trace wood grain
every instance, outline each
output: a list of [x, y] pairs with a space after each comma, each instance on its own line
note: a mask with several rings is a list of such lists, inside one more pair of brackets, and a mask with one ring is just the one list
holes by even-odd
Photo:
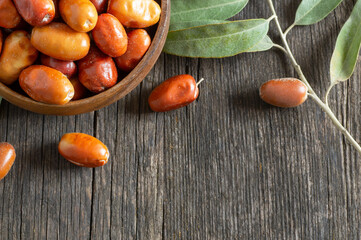
[[[246, 54], [224, 59], [189, 59], [163, 55], [141, 85], [120, 101], [94, 113], [70, 117], [42, 116], [22, 110], [6, 102], [0, 106], [0, 141], [7, 141], [15, 146], [18, 156], [10, 173], [0, 184], [0, 239], [361, 239], [361, 184], [360, 157], [344, 139], [314, 102], [308, 101], [300, 107], [288, 110], [271, 107], [261, 101], [258, 95], [258, 86], [272, 78], [297, 76], [281, 51], [273, 50], [266, 53]], [[315, 90], [324, 94], [329, 80], [329, 63], [338, 32], [350, 13], [355, 1], [346, 0], [327, 19], [311, 27], [296, 27], [288, 37], [296, 56]], [[185, 108], [167, 113], [152, 113], [146, 102], [151, 90], [168, 77], [185, 73], [207, 80], [200, 87], [200, 96], [197, 102]], [[107, 144], [112, 155], [107, 165], [96, 169], [84, 169], [72, 165], [58, 155], [56, 146], [63, 133], [74, 131], [87, 133], [97, 137]], [[337, 115], [360, 143], [361, 141], [360, 109], [361, 95], [361, 71], [359, 65], [351, 81], [340, 85], [332, 92], [330, 102]], [[284, 28], [291, 24], [300, 0], [274, 1]], [[265, 1], [251, 1], [237, 19], [268, 17], [270, 13]], [[272, 24], [271, 36], [279, 42]]]

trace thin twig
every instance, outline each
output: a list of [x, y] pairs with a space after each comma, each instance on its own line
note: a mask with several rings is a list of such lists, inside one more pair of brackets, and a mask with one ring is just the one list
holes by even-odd
[[288, 53], [286, 49], [280, 45], [274, 43], [273, 46], [274, 47], [279, 49], [284, 52], [284, 53], [288, 55]]
[[284, 33], [285, 36], [287, 36], [290, 31], [295, 27], [295, 24], [293, 24], [287, 28]]
[[277, 16], [273, 15], [266, 20], [269, 22], [271, 21]]
[[331, 91], [334, 86], [334, 84], [331, 84], [328, 88], [325, 95], [325, 101], [326, 105], [328, 105], [329, 107], [328, 101], [329, 95]]
[[340, 122], [332, 111], [329, 107], [328, 104], [323, 102], [314, 91], [304, 75], [302, 70], [300, 66], [297, 62], [292, 52], [286, 39], [286, 34], [293, 28], [289, 28], [285, 34], [282, 29], [275, 10], [272, 0], [267, 0], [268, 3], [271, 9], [272, 13], [275, 17], [274, 19], [278, 30], [281, 36], [281, 38], [288, 56], [290, 58], [291, 62], [299, 76], [301, 80], [308, 88], [309, 95], [322, 109], [329, 117], [337, 128], [346, 138], [359, 153], [361, 153], [361, 148], [360, 146], [347, 130]]

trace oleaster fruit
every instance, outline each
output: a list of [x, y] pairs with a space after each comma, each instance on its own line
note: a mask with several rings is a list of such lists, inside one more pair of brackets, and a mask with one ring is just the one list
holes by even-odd
[[106, 12], [108, 3], [108, 0], [90, 0], [93, 4], [97, 10], [98, 11], [98, 15], [99, 14]]
[[99, 15], [98, 21], [95, 28], [93, 29], [92, 34], [94, 40], [98, 48], [104, 53], [112, 57], [118, 57], [123, 55], [127, 51], [128, 41], [127, 34], [123, 26], [119, 21], [119, 20], [112, 15], [107, 13]]
[[20, 30], [11, 33], [6, 39], [4, 43], [2, 53], [0, 59], [0, 82], [9, 85], [15, 82], [18, 78], [22, 70], [27, 67], [33, 64], [36, 60], [38, 56], [38, 52], [32, 45], [28, 36], [27, 32]]
[[199, 95], [199, 90], [198, 86], [203, 80], [203, 79], [197, 83], [192, 76], [187, 74], [181, 75], [172, 77], [162, 83], [152, 91], [148, 99], [148, 102], [151, 109], [156, 112], [164, 112], [177, 109], [188, 105], [197, 99]]
[[307, 87], [304, 83], [297, 79], [293, 78], [284, 78], [282, 79], [277, 79], [271, 80], [263, 84], [260, 88], [260, 96], [262, 100], [269, 104], [279, 107], [287, 108], [291, 107], [295, 107], [300, 105], [306, 101], [307, 97]]
[[110, 0], [108, 7], [108, 12], [118, 18], [121, 23], [126, 27], [131, 28], [146, 28], [155, 24], [159, 21], [160, 16], [161, 12], [161, 9], [158, 3], [153, 0]]
[[15, 28], [21, 21], [21, 17], [18, 12], [12, 0], [0, 0], [0, 27], [7, 28]]
[[103, 166], [108, 162], [109, 154], [108, 148], [104, 145], [101, 141], [94, 137], [83, 133], [66, 133], [61, 139], [58, 146], [59, 153], [67, 160], [72, 163], [79, 166], [83, 167], [87, 167], [91, 168]]
[[94, 5], [88, 0], [59, 0], [59, 10], [61, 15], [63, 19], [70, 27], [76, 31], [81, 32], [88, 32], [92, 30], [96, 26], [98, 18], [98, 14], [96, 9]]
[[55, 6], [52, 0], [15, 0], [13, 1], [19, 13], [23, 18], [28, 23], [33, 26], [43, 26], [49, 23], [54, 19], [55, 15]]
[[79, 76], [78, 74], [79, 80], [90, 92], [99, 93], [104, 91], [115, 85], [117, 82], [118, 77], [118, 73], [114, 62], [112, 58], [102, 52], [95, 46], [92, 46], [87, 56], [82, 59], [78, 62]]
[[15, 160], [16, 156], [15, 150], [13, 146], [10, 144], [5, 142], [1, 142], [0, 145], [0, 180], [1, 180], [7, 175], [11, 168]]
[[73, 98], [74, 94], [74, 90], [73, 86], [67, 77], [59, 71], [55, 69], [41, 65], [34, 65], [29, 67], [22, 71], [19, 78], [19, 82], [22, 89], [33, 99], [40, 102], [51, 104], [62, 105], [67, 103]]
[[34, 47], [38, 50], [44, 54], [57, 59], [62, 60], [69, 61], [73, 61], [81, 59], [86, 56], [89, 50], [90, 46], [90, 38], [87, 33], [78, 32], [72, 29], [64, 23], [58, 23], [54, 22], [45, 26], [39, 27], [34, 27], [32, 31], [31, 38], [31, 42]]
[[82, 85], [77, 77], [74, 77], [70, 79], [70, 81], [74, 88], [74, 95], [72, 99], [72, 101], [73, 101], [77, 100], [82, 99], [86, 96], [88, 92], [86, 88]]
[[43, 54], [42, 54], [40, 59], [42, 64], [49, 67], [53, 68], [61, 72], [69, 78], [70, 78], [76, 74], [77, 72], [77, 67], [74, 61], [65, 61], [56, 59]]
[[128, 44], [127, 51], [122, 56], [115, 58], [115, 61], [119, 69], [126, 72], [129, 72], [135, 68], [142, 59], [145, 54], [149, 48], [151, 43], [151, 39], [149, 35], [146, 30], [142, 29], [136, 29], [128, 33]]

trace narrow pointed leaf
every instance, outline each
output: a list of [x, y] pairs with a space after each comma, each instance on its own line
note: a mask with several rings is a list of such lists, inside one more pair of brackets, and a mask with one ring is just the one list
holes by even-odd
[[172, 0], [171, 15], [171, 24], [176, 23], [182, 21], [191, 21], [212, 19], [215, 20], [225, 20], [239, 13], [247, 4], [249, 0]]
[[352, 12], [350, 17], [342, 28], [337, 40], [336, 45], [331, 61], [331, 65], [330, 69], [331, 75], [331, 84], [336, 85], [338, 82], [345, 81], [351, 77], [355, 68], [357, 61], [360, 49], [361, 43], [361, 0], [358, 0]]
[[212, 58], [219, 58], [233, 56], [251, 49], [263, 39], [265, 38], [269, 28], [269, 21], [262, 19], [254, 19], [252, 20], [247, 20], [235, 21], [217, 24], [202, 26], [169, 32], [164, 49], [166, 53], [180, 56], [189, 57]]
[[172, 23], [169, 28], [169, 31], [173, 31], [190, 28], [195, 27], [212, 24], [223, 23], [227, 21], [221, 20], [198, 20], [196, 21], [187, 21]]
[[342, 1], [343, 0], [303, 0], [299, 6], [297, 11], [295, 20], [294, 25], [309, 25], [314, 24], [322, 20], [339, 5]]
[[[195, 27], [209, 25], [220, 23], [225, 23], [230, 21], [218, 20], [200, 20], [198, 21], [188, 21], [175, 23], [170, 25], [170, 31], [173, 31], [185, 29]], [[266, 51], [272, 48], [273, 47], [273, 43], [271, 39], [267, 36], [265, 36], [257, 45], [247, 51], [248, 52], [255, 52]]]
[[249, 52], [257, 52], [266, 51], [272, 48], [273, 47], [273, 43], [271, 39], [266, 35], [262, 40], [253, 47], [250, 49], [246, 51]]

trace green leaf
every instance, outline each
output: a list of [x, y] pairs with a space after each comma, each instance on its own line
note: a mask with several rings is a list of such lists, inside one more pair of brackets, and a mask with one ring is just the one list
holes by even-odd
[[295, 20], [294, 25], [310, 25], [318, 22], [322, 20], [339, 5], [342, 1], [343, 0], [303, 0], [299, 6], [297, 11]]
[[[185, 29], [195, 27], [214, 24], [223, 23], [229, 22], [230, 21], [218, 20], [200, 20], [198, 21], [188, 21], [175, 23], [170, 25], [170, 31], [173, 31]], [[273, 43], [271, 39], [267, 36], [265, 36], [257, 45], [247, 51], [248, 52], [255, 52], [266, 51], [272, 48], [273, 47]]]
[[171, 15], [171, 24], [183, 21], [187, 21], [206, 20], [210, 19], [217, 20], [225, 20], [239, 13], [247, 4], [249, 0], [172, 0]]
[[262, 40], [253, 47], [250, 49], [246, 51], [249, 52], [257, 52], [266, 51], [272, 48], [274, 44], [273, 43], [271, 39], [266, 35]]
[[331, 75], [331, 84], [334, 85], [341, 81], [345, 81], [351, 77], [355, 68], [360, 49], [361, 43], [361, 0], [358, 0], [349, 18], [341, 30], [337, 40], [336, 45], [331, 61], [331, 65], [330, 69]]
[[243, 20], [202, 26], [169, 32], [164, 49], [166, 53], [180, 56], [189, 57], [212, 58], [221, 58], [236, 55], [243, 52], [246, 52], [251, 49], [263, 39], [265, 38], [269, 28], [269, 21], [262, 19], [254, 19], [252, 20]]
[[170, 26], [169, 31], [173, 31], [190, 28], [195, 27], [212, 24], [223, 23], [227, 21], [221, 20], [198, 20], [196, 21], [187, 21], [172, 23]]

